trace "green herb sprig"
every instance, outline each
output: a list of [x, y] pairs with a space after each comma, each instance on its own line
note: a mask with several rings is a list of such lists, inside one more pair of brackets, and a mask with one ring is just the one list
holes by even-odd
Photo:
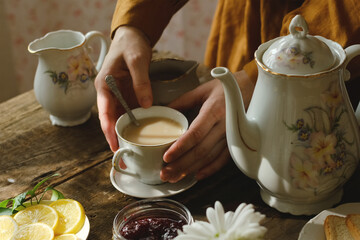
[[[47, 191], [52, 191], [51, 201], [56, 201], [56, 200], [65, 198], [63, 194], [51, 186], [47, 186], [43, 191], [41, 194], [42, 195], [36, 193], [39, 187], [45, 182], [51, 178], [57, 176], [61, 175], [57, 173], [56, 173], [39, 182], [34, 188], [18, 195], [14, 198], [5, 200], [1, 202], [0, 203], [0, 215], [11, 215], [17, 213], [18, 211], [17, 209], [21, 206], [25, 208], [26, 206], [23, 204], [28, 200], [26, 199], [30, 198], [30, 203], [32, 206], [34, 199], [38, 205], [42, 199], [44, 195]], [[39, 199], [37, 195], [40, 195], [40, 198]]]

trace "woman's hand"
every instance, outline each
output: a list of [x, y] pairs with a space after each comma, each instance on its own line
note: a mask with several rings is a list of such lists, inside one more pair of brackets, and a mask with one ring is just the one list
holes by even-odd
[[116, 79], [117, 85], [122, 93], [130, 108], [140, 106], [146, 108], [151, 106], [153, 101], [150, 81], [148, 75], [150, 62], [152, 55], [152, 49], [146, 37], [138, 30], [131, 27], [124, 26], [117, 29], [102, 67], [95, 80], [95, 85], [97, 92], [97, 103], [101, 127], [112, 151], [118, 150], [118, 143], [115, 131], [115, 124], [119, 116], [125, 112], [119, 102], [105, 83], [105, 77], [110, 74]]
[[[167, 164], [162, 170], [161, 175], [162, 181], [176, 182], [190, 174], [195, 174], [198, 180], [205, 178], [213, 174], [225, 165], [230, 158], [230, 155], [227, 146], [225, 126], [225, 99], [223, 89], [220, 81], [216, 79], [203, 84], [172, 102], [169, 106], [182, 111], [186, 111], [200, 105], [201, 107], [198, 115], [191, 124], [187, 132], [181, 137], [168, 149], [164, 155], [164, 160]], [[254, 89], [254, 85], [244, 71], [234, 73], [243, 94], [245, 107], [248, 106]]]

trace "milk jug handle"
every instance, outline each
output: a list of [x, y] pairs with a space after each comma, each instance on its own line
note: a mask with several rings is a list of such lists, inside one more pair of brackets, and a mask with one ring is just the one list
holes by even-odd
[[98, 38], [100, 39], [101, 47], [99, 55], [97, 62], [96, 67], [97, 72], [99, 72], [102, 65], [104, 61], [106, 54], [108, 50], [108, 44], [106, 40], [104, 35], [101, 32], [97, 31], [90, 31], [85, 35], [86, 41], [86, 45], [94, 38]]

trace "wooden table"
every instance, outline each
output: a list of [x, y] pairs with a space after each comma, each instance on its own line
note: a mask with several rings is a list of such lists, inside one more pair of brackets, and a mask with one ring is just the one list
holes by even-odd
[[[10, 198], [30, 189], [43, 178], [57, 172], [62, 176], [51, 179], [51, 183], [67, 197], [75, 199], [83, 204], [91, 225], [89, 240], [107, 240], [112, 238], [112, 222], [117, 212], [125, 206], [139, 199], [128, 196], [116, 190], [112, 185], [109, 178], [112, 154], [102, 133], [96, 111], [94, 108], [91, 118], [84, 124], [74, 127], [62, 127], [52, 126], [48, 115], [37, 102], [33, 91], [29, 91], [14, 98], [0, 104], [0, 200]], [[231, 162], [219, 172], [213, 176], [198, 183], [188, 190], [170, 198], [180, 202], [189, 208], [195, 219], [200, 220], [205, 220], [205, 211], [207, 207], [213, 207], [217, 199], [224, 205], [225, 211], [234, 210], [242, 202], [254, 204], [256, 210], [268, 216], [263, 223], [268, 229], [266, 239], [288, 240], [296, 239], [304, 224], [309, 220], [312, 216], [297, 216], [281, 213], [274, 209], [267, 206], [260, 198], [259, 188], [255, 182], [247, 177]], [[345, 192], [342, 203], [349, 202], [360, 202], [359, 192], [360, 176], [358, 169], [353, 177], [345, 186]]]

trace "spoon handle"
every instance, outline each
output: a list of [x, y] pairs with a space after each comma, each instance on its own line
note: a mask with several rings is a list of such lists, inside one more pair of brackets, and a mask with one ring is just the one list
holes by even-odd
[[122, 95], [118, 89], [115, 83], [115, 81], [112, 75], [107, 75], [105, 78], [105, 80], [110, 89], [114, 94], [120, 102], [128, 114], [131, 120], [136, 126], [140, 126], [140, 124], [137, 120], [128, 106]]

